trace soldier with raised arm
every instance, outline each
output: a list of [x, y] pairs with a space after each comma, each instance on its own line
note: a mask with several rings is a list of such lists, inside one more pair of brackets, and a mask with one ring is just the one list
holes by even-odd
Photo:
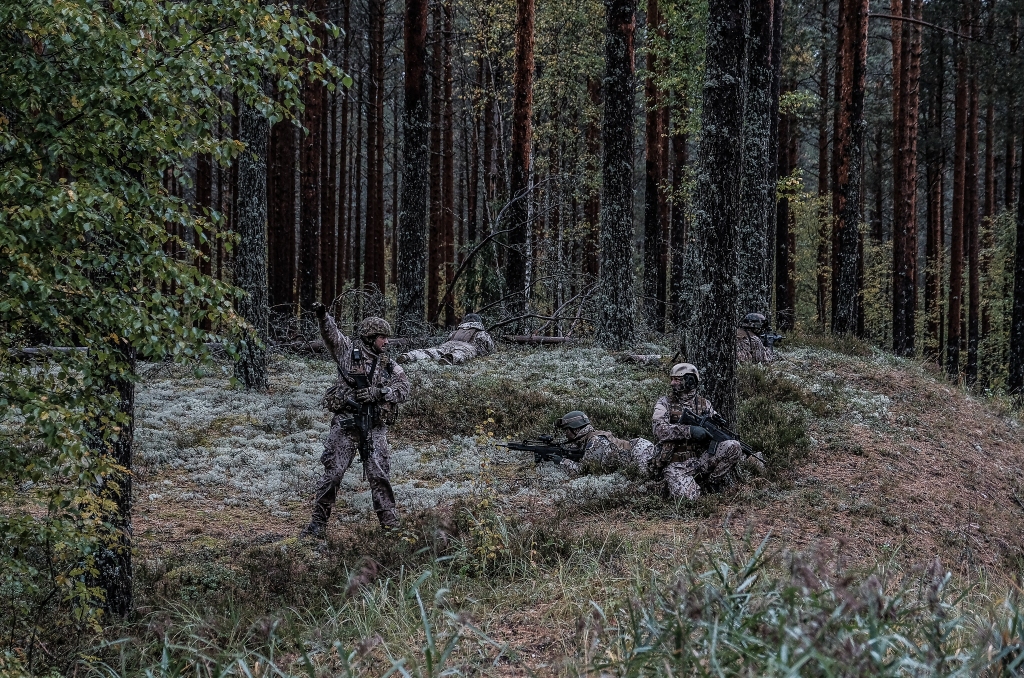
[[410, 391], [409, 380], [402, 369], [384, 351], [392, 331], [387, 322], [378, 317], [367, 317], [358, 325], [358, 339], [350, 339], [341, 332], [325, 307], [319, 303], [314, 305], [323, 339], [337, 366], [339, 378], [324, 397], [324, 406], [334, 414], [321, 460], [325, 468], [324, 477], [316, 492], [311, 521], [303, 531], [303, 535], [323, 538], [341, 481], [356, 455], [360, 455], [365, 476], [369, 483], [374, 508], [381, 525], [387, 529], [398, 525], [394, 496], [390, 481], [390, 461], [386, 426], [393, 422], [399, 403], [406, 401]]

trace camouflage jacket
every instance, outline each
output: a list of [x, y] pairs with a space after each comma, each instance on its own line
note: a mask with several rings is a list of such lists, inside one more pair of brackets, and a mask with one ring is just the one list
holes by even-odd
[[[324, 399], [325, 407], [335, 413], [356, 413], [348, 401], [354, 399], [354, 379], [359, 375], [369, 375], [368, 385], [382, 390], [382, 400], [378, 401], [381, 419], [375, 425], [391, 422], [397, 413], [397, 405], [407, 400], [410, 392], [410, 383], [402, 368], [387, 355], [376, 353], [372, 346], [368, 346], [359, 339], [351, 340], [339, 330], [332, 316], [328, 314], [320, 322], [321, 335], [337, 366], [339, 374], [336, 384], [329, 389]], [[361, 359], [355, 360], [354, 355], [358, 349]], [[349, 380], [344, 379], [347, 373]]]
[[582, 458], [578, 463], [564, 458], [562, 464], [575, 473], [585, 471], [600, 473], [608, 473], [616, 471], [632, 462], [631, 453], [633, 445], [631, 441], [619, 439], [609, 432], [595, 430], [592, 425], [587, 425], [578, 438], [571, 442], [576, 449], [583, 452]]
[[716, 413], [709, 401], [693, 392], [677, 399], [671, 395], [663, 396], [659, 399], [655, 407], [652, 419], [654, 437], [664, 455], [678, 461], [701, 455], [706, 449], [706, 445], [691, 442], [689, 426], [678, 423], [683, 410], [689, 410], [699, 416], [712, 416]]
[[771, 356], [758, 335], [744, 328], [737, 328], [737, 361], [741, 362], [758, 363], [766, 363], [771, 362]]
[[459, 341], [471, 344], [476, 350], [476, 357], [486, 356], [495, 351], [495, 344], [492, 338], [487, 332], [481, 323], [473, 322], [467, 322], [459, 325], [457, 329], [448, 337], [448, 341]]

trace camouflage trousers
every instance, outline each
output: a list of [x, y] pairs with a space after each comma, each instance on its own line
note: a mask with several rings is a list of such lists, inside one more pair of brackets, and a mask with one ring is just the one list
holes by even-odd
[[663, 475], [670, 498], [696, 500], [704, 490], [719, 489], [732, 485], [735, 481], [735, 469], [744, 457], [739, 442], [730, 440], [718, 444], [713, 454], [706, 452], [700, 456], [681, 462], [672, 462], [665, 468]]
[[[312, 522], [326, 525], [337, 497], [337, 492], [346, 472], [359, 452], [360, 432], [346, 423], [352, 421], [347, 415], [335, 414], [321, 460], [325, 468], [323, 479], [316, 491], [312, 516]], [[390, 460], [385, 426], [372, 428], [370, 435], [372, 446], [368, 459], [362, 459], [365, 476], [369, 483], [374, 509], [382, 525], [387, 527], [396, 526], [398, 522], [393, 491], [390, 482]]]
[[417, 349], [403, 354], [401, 362], [411, 362], [431, 360], [450, 365], [459, 365], [478, 356], [476, 346], [467, 342], [451, 340], [436, 347], [424, 349]]

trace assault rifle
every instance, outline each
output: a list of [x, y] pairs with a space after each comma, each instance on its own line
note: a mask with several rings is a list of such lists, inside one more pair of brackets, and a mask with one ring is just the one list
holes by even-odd
[[738, 438], [734, 433], [725, 426], [727, 422], [720, 414], [716, 413], [711, 416], [698, 416], [692, 410], [684, 409], [679, 417], [679, 423], [691, 426], [699, 426], [705, 429], [712, 439], [709, 445], [709, 452], [713, 453], [718, 443], [731, 440], [739, 442], [742, 451], [747, 457], [754, 456], [763, 460], [760, 454]]
[[518, 442], [499, 443], [498, 446], [505, 447], [510, 450], [518, 451], [533, 452], [535, 464], [546, 461], [561, 462], [564, 457], [579, 462], [583, 456], [582, 450], [575, 449], [565, 442], [556, 442], [553, 436], [547, 435], [542, 435], [535, 439], [529, 439]]
[[773, 349], [776, 343], [780, 343], [784, 340], [784, 336], [776, 334], [767, 333], [759, 336], [764, 346], [769, 349]]

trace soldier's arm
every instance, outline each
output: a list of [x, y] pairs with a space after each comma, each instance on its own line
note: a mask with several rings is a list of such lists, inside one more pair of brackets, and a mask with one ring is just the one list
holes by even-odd
[[351, 341], [339, 330], [334, 319], [330, 314], [326, 314], [325, 316], [319, 319], [319, 324], [322, 338], [326, 347], [329, 351], [338, 365], [342, 365], [342, 358], [348, 353], [351, 348]]
[[485, 331], [479, 331], [473, 338], [473, 342], [477, 350], [478, 356], [488, 355], [494, 352], [496, 347], [493, 338]]
[[670, 424], [670, 414], [667, 400], [663, 398], [659, 400], [656, 405], [652, 419], [653, 429], [653, 434], [658, 442], [673, 440], [688, 440], [690, 437], [690, 427], [686, 425]]
[[385, 401], [393, 403], [400, 403], [405, 402], [408, 398], [410, 393], [411, 387], [408, 377], [400, 365], [393, 364], [392, 378], [390, 385], [383, 391], [383, 397]]

